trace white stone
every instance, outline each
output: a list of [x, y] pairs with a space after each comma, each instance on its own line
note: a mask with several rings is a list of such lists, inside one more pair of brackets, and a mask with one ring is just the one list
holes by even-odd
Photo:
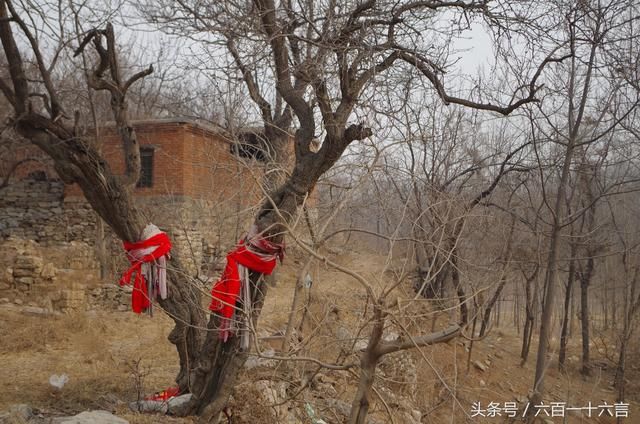
[[397, 332], [391, 331], [383, 337], [383, 340], [387, 342], [391, 342], [395, 341], [399, 339], [399, 335]]
[[163, 401], [145, 400], [141, 400], [143, 401], [131, 402], [129, 404], [129, 409], [135, 412], [148, 413], [157, 413], [166, 414], [168, 410], [168, 403]]
[[[288, 412], [287, 405], [282, 403], [287, 399], [286, 389], [287, 385], [283, 382], [274, 382], [267, 380], [260, 380], [255, 383], [255, 386], [267, 403], [272, 406], [276, 414], [276, 418], [285, 418]], [[278, 406], [274, 405], [281, 404]]]
[[360, 339], [362, 340], [359, 340], [355, 343], [354, 348], [355, 351], [363, 351], [367, 348], [368, 344], [368, 340]]
[[116, 416], [107, 411], [98, 410], [94, 411], [86, 411], [71, 417], [65, 417], [53, 419], [52, 422], [56, 424], [128, 424], [129, 422], [122, 418]]
[[182, 408], [189, 403], [192, 397], [192, 394], [186, 394], [180, 396], [174, 397], [168, 400], [168, 413], [172, 415], [181, 415], [180, 413]]
[[473, 362], [474, 367], [478, 369], [483, 372], [485, 372], [487, 368], [487, 366], [482, 363], [481, 362], [476, 360], [476, 361]]
[[57, 375], [58, 374], [54, 374], [50, 376], [49, 381], [50, 385], [55, 388], [59, 390], [63, 388], [65, 384], [69, 381], [69, 377], [65, 374]]
[[[25, 404], [15, 404], [10, 406], [8, 412], [9, 412], [9, 416], [15, 419], [19, 419], [18, 423], [23, 421], [22, 420], [26, 421], [30, 419], [33, 415], [33, 411], [31, 407]], [[10, 420], [9, 422], [14, 422]]]
[[25, 315], [41, 316], [42, 317], [48, 316], [53, 314], [52, 312], [43, 308], [32, 306], [26, 306], [22, 308], [21, 313]]

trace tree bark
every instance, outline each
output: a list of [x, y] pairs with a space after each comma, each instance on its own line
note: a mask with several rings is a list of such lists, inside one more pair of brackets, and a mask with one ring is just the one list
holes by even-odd
[[[191, 392], [193, 396], [192, 400], [184, 412], [188, 414], [196, 414], [208, 417], [215, 417], [221, 412], [230, 394], [237, 376], [247, 357], [248, 353], [240, 348], [240, 335], [233, 335], [225, 343], [220, 339], [216, 329], [220, 327], [220, 317], [216, 314], [211, 314], [209, 321], [207, 335], [197, 360], [197, 364], [191, 374]], [[282, 222], [280, 217], [292, 219], [305, 197], [290, 190], [288, 181], [273, 197], [277, 208], [267, 204], [264, 205], [255, 221], [259, 233], [273, 241], [278, 242], [282, 241], [286, 222]], [[267, 291], [267, 287], [261, 274], [251, 273], [250, 277], [252, 304], [251, 328], [255, 328], [262, 308]]]
[[630, 332], [625, 322], [625, 327], [622, 334], [621, 342], [619, 348], [618, 362], [616, 368], [614, 380], [614, 387], [618, 390], [617, 397], [617, 402], [624, 402], [625, 396], [625, 386], [626, 358], [628, 342], [630, 337]]
[[[569, 264], [569, 268], [565, 293], [564, 307], [562, 324], [559, 353], [559, 367], [562, 371], [564, 367], [566, 356], [567, 345], [569, 337], [569, 324], [571, 315], [570, 311], [571, 307], [571, 299], [573, 295], [573, 285], [575, 277], [575, 261], [574, 256], [573, 252]], [[572, 253], [574, 250], [572, 247]]]
[[350, 416], [348, 422], [350, 424], [365, 424], [370, 404], [369, 395], [375, 380], [375, 374], [380, 355], [378, 351], [378, 346], [382, 338], [384, 326], [384, 316], [379, 305], [374, 305], [374, 315], [373, 328], [366, 348], [361, 357], [361, 364], [360, 377], [357, 391], [352, 404]]
[[[237, 335], [231, 337], [225, 342], [219, 338], [218, 328], [220, 328], [221, 320], [217, 314], [211, 314], [207, 328], [208, 332], [202, 349], [198, 358], [198, 365], [192, 372], [192, 382], [191, 391], [194, 399], [185, 412], [189, 414], [197, 414], [207, 418], [217, 416], [224, 407], [233, 389], [239, 371], [243, 365], [248, 355], [248, 350], [243, 350], [240, 345], [241, 337]], [[263, 305], [268, 286], [264, 281], [261, 274], [252, 272], [250, 277], [251, 287], [252, 312], [250, 329], [241, 331], [250, 331], [255, 328]]]
[[525, 276], [526, 281], [525, 284], [525, 321], [523, 331], [523, 337], [521, 353], [521, 365], [525, 364], [528, 358], [535, 321], [538, 298], [538, 293], [537, 286], [532, 288], [532, 285], [537, 278], [539, 268], [537, 265], [534, 273], [529, 277]]
[[[13, 124], [16, 131], [48, 155], [53, 161], [55, 169], [62, 180], [67, 184], [77, 183], [91, 206], [121, 240], [134, 242], [139, 240], [145, 223], [135, 204], [131, 188], [139, 178], [140, 166], [139, 148], [135, 132], [128, 120], [125, 97], [127, 88], [136, 81], [150, 73], [151, 69], [138, 73], [123, 82], [118, 68], [113, 29], [109, 24], [105, 31], [91, 31], [80, 46], [84, 48], [90, 41], [94, 41], [99, 58], [99, 62], [88, 83], [93, 89], [110, 91], [111, 105], [118, 131], [124, 144], [126, 172], [123, 176], [115, 175], [108, 164], [100, 154], [95, 145], [77, 134], [77, 128], [64, 125], [60, 110], [48, 116], [31, 110], [28, 97], [28, 84], [20, 52], [15, 41], [7, 13], [8, 2], [0, 0], [0, 37], [10, 69], [11, 78], [14, 88], [11, 101], [15, 112]], [[181, 368], [177, 383], [183, 388], [188, 386], [188, 367], [195, 362], [201, 339], [197, 332], [205, 323], [204, 314], [201, 310], [199, 291], [188, 282], [176, 254], [169, 263], [168, 269], [170, 297], [161, 303], [177, 323], [169, 338], [176, 346], [181, 360]], [[39, 72], [46, 81], [50, 78], [49, 69], [39, 65]], [[19, 16], [11, 9], [12, 19], [24, 26]], [[37, 40], [32, 39], [32, 47], [35, 54], [39, 54]], [[52, 99], [56, 96], [53, 86], [46, 86]], [[107, 37], [107, 47], [103, 46], [101, 39], [103, 35]], [[2, 90], [7, 95], [6, 87]]]
[[458, 298], [460, 313], [460, 323], [462, 327], [467, 324], [469, 315], [467, 303], [467, 298], [464, 289], [460, 280], [460, 275], [458, 267], [457, 256], [457, 249], [454, 247], [452, 247], [451, 256], [451, 268], [452, 278], [453, 284], [457, 294]]
[[585, 271], [580, 273], [581, 293], [581, 322], [582, 344], [582, 364], [581, 373], [584, 375], [590, 375], [590, 344], [589, 301], [588, 291], [593, 274], [594, 266], [594, 261], [593, 257], [588, 258]]
[[[298, 130], [296, 134], [296, 164], [290, 176], [279, 189], [272, 193], [262, 206], [254, 221], [258, 233], [273, 242], [281, 243], [290, 223], [295, 219], [298, 209], [312, 190], [320, 176], [338, 159], [351, 140], [356, 139], [345, 135], [346, 139], [338, 140], [325, 140], [325, 146], [332, 146], [341, 150], [337, 153], [333, 151], [324, 151], [325, 157], [322, 161], [310, 152], [299, 152], [300, 146], [310, 144], [309, 132]], [[195, 413], [201, 415], [206, 419], [217, 416], [222, 410], [233, 388], [233, 384], [249, 352], [239, 350], [240, 337], [234, 336], [223, 343], [214, 329], [219, 328], [219, 316], [212, 314], [209, 321], [208, 332], [196, 365], [191, 374], [191, 391], [193, 398], [184, 411], [187, 415]], [[250, 280], [253, 306], [251, 320], [254, 329], [259, 317], [266, 293], [266, 286], [262, 283], [263, 279], [261, 275], [252, 273]], [[353, 137], [368, 137], [371, 131], [358, 126], [352, 126], [345, 133], [349, 132]], [[350, 132], [354, 128], [358, 128], [355, 134]]]
[[503, 276], [494, 294], [486, 306], [484, 312], [481, 324], [480, 332], [479, 333], [479, 337], [483, 337], [487, 329], [490, 319], [491, 313], [493, 308], [496, 304], [499, 298], [506, 283], [506, 277]]

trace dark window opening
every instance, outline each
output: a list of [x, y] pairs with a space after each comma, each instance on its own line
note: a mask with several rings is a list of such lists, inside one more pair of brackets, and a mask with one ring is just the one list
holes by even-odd
[[47, 175], [45, 171], [41, 170], [37, 170], [29, 173], [27, 177], [29, 179], [36, 180], [34, 181], [43, 182], [48, 180]]
[[137, 184], [137, 187], [153, 187], [153, 165], [154, 149], [147, 147], [141, 147], [140, 152], [141, 168], [140, 177]]
[[231, 153], [241, 158], [254, 159], [261, 162], [266, 162], [268, 157], [267, 144], [265, 139], [261, 134], [253, 132], [245, 132], [240, 134], [237, 141], [231, 144], [230, 149]]

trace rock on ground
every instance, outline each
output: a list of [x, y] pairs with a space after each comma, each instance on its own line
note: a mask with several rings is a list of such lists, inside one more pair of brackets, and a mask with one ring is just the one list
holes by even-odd
[[86, 411], [71, 417], [66, 417], [54, 418], [52, 421], [53, 424], [128, 424], [129, 422], [122, 418], [116, 416], [107, 411], [95, 410], [97, 411]]
[[5, 413], [0, 413], [0, 423], [14, 423], [27, 422], [33, 415], [33, 411], [31, 407], [25, 404], [17, 404], [9, 407], [8, 411]]
[[181, 415], [184, 409], [189, 403], [193, 394], [187, 394], [179, 396], [169, 399], [168, 404], [168, 414], [173, 415]]

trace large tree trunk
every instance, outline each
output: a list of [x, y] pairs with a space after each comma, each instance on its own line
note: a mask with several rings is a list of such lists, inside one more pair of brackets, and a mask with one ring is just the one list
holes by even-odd
[[566, 353], [569, 336], [569, 324], [571, 315], [570, 311], [571, 307], [571, 301], [573, 293], [573, 285], [575, 277], [575, 263], [574, 254], [572, 254], [570, 261], [567, 282], [565, 291], [565, 295], [563, 316], [559, 352], [559, 368], [563, 370], [566, 357]]
[[[101, 54], [94, 73], [89, 76], [89, 84], [93, 89], [110, 91], [111, 105], [117, 128], [123, 144], [126, 171], [124, 175], [115, 175], [94, 144], [84, 139], [75, 128], [62, 123], [60, 106], [55, 101], [56, 92], [48, 80], [47, 90], [51, 96], [52, 110], [51, 116], [46, 116], [33, 111], [28, 106], [28, 84], [21, 57], [7, 18], [7, 2], [0, 2], [0, 37], [10, 68], [16, 96], [12, 98], [15, 114], [13, 122], [16, 131], [47, 154], [53, 161], [55, 169], [62, 180], [68, 184], [77, 183], [91, 206], [112, 229], [120, 239], [132, 242], [139, 241], [145, 223], [135, 204], [131, 189], [139, 179], [140, 167], [139, 146], [135, 131], [128, 120], [125, 98], [126, 90], [136, 81], [151, 73], [151, 69], [139, 73], [126, 80], [121, 77], [117, 62], [113, 29], [109, 24], [105, 31], [94, 31], [89, 33], [81, 45], [79, 52], [92, 40]], [[202, 338], [198, 333], [206, 321], [200, 306], [200, 294], [197, 288], [188, 282], [178, 258], [174, 256], [168, 267], [170, 297], [161, 303], [177, 323], [169, 338], [176, 346], [181, 360], [181, 367], [178, 382], [182, 388], [188, 387], [189, 364], [195, 364]], [[47, 70], [40, 66], [40, 73], [46, 81], [50, 76]], [[107, 41], [107, 47], [103, 46], [103, 35]], [[20, 20], [14, 13], [13, 19]]]
[[367, 416], [370, 404], [369, 395], [375, 380], [375, 374], [380, 355], [378, 351], [378, 346], [382, 338], [384, 327], [384, 317], [379, 305], [374, 305], [374, 315], [373, 328], [366, 348], [361, 357], [361, 363], [360, 378], [357, 391], [352, 404], [350, 416], [348, 422], [350, 424], [364, 424]]
[[581, 373], [585, 375], [590, 375], [590, 338], [589, 305], [589, 300], [588, 291], [593, 274], [594, 264], [594, 260], [591, 256], [587, 261], [586, 270], [580, 273], [581, 293], [581, 319], [582, 341], [582, 364]]
[[197, 361], [205, 336], [201, 329], [205, 327], [206, 323], [205, 314], [201, 306], [201, 293], [189, 279], [188, 274], [176, 254], [173, 254], [167, 266], [170, 296], [166, 300], [158, 299], [163, 310], [174, 320], [174, 326], [167, 339], [175, 345], [178, 353], [180, 368], [175, 380], [182, 394], [188, 392], [191, 385], [191, 371]]
[[[209, 321], [209, 329], [196, 365], [191, 374], [191, 391], [193, 398], [184, 411], [185, 414], [197, 413], [205, 418], [217, 417], [224, 407], [233, 388], [233, 384], [248, 355], [248, 351], [240, 350], [240, 335], [231, 336], [226, 342], [221, 341], [215, 329], [220, 327], [219, 316], [212, 314]], [[338, 155], [329, 162], [313, 162], [314, 156], [299, 157], [291, 176], [263, 204], [254, 222], [258, 233], [273, 242], [281, 243], [287, 230], [287, 225], [295, 219], [299, 207], [304, 201], [308, 193], [312, 191], [318, 179], [339, 156]], [[252, 302], [251, 328], [255, 328], [266, 294], [266, 287], [260, 274], [252, 273], [250, 278]], [[300, 143], [309, 135], [299, 130], [296, 136], [296, 142]]]
[[[55, 166], [61, 177], [69, 182], [78, 182], [87, 200], [92, 207], [113, 230], [120, 239], [130, 241], [139, 241], [144, 226], [144, 222], [134, 203], [131, 190], [125, 186], [110, 171], [108, 165], [97, 157], [88, 145], [72, 142], [72, 138], [60, 139], [43, 133], [33, 129], [33, 122], [27, 119], [20, 121], [18, 128], [23, 136], [28, 136], [35, 144], [55, 159]], [[176, 380], [182, 391], [189, 388], [189, 366], [196, 363], [204, 335], [199, 332], [206, 322], [201, 306], [201, 293], [187, 278], [187, 273], [181, 263], [178, 254], [174, 252], [168, 264], [168, 289], [170, 296], [165, 300], [161, 300], [160, 304], [176, 323], [168, 338], [176, 347], [180, 360], [180, 371]], [[68, 152], [55, 146], [72, 144], [77, 147]], [[82, 178], [78, 178], [78, 173], [82, 173]]]
[[[206, 415], [214, 418], [223, 409], [234, 386], [238, 372], [244, 364], [249, 352], [241, 348], [239, 335], [234, 336], [225, 342], [221, 340], [216, 329], [220, 328], [221, 321], [219, 315], [211, 314], [208, 325], [208, 330], [206, 338], [198, 359], [198, 366], [193, 370], [191, 391], [194, 396], [194, 400], [185, 412], [191, 414]], [[251, 272], [251, 294], [252, 304], [251, 329], [255, 328], [263, 305], [268, 286], [260, 274]]]
[[629, 338], [630, 338], [630, 332], [627, 326], [626, 322], [622, 334], [619, 354], [616, 369], [614, 380], [614, 385], [618, 391], [617, 396], [617, 402], [624, 402], [625, 396], [625, 385], [626, 357]]
[[531, 341], [535, 322], [538, 298], [538, 294], [537, 283], [534, 288], [532, 286], [538, 275], [539, 267], [536, 266], [534, 273], [529, 277], [525, 276], [526, 281], [525, 284], [525, 320], [523, 332], [521, 355], [521, 366], [526, 363], [530, 349]]
[[482, 319], [481, 326], [479, 334], [479, 338], [484, 336], [489, 324], [491, 313], [493, 308], [496, 304], [499, 298], [506, 283], [506, 277], [503, 276], [494, 294], [488, 303], [485, 307], [484, 313]]
[[464, 326], [468, 323], [469, 315], [467, 303], [467, 297], [461, 282], [460, 277], [457, 258], [457, 249], [453, 246], [451, 254], [451, 263], [452, 281], [458, 298], [460, 313], [460, 325]]

